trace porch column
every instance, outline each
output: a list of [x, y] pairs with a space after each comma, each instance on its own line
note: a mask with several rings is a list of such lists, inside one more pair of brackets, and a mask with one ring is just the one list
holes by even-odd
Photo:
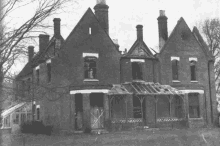
[[109, 119], [110, 118], [109, 113], [109, 99], [107, 94], [104, 94], [104, 112], [105, 110], [104, 115], [105, 121]]
[[188, 94], [185, 94], [184, 97], [184, 107], [185, 117], [188, 121], [189, 115], [189, 109], [188, 98]]
[[69, 102], [70, 100], [69, 104], [70, 108], [70, 120], [69, 118], [70, 122], [69, 120], [70, 124], [70, 130], [73, 131], [75, 130], [75, 94], [71, 94], [70, 97]]
[[128, 98], [126, 99], [127, 101], [127, 118], [133, 118], [133, 95], [131, 94], [129, 94], [124, 96], [126, 97], [124, 98]]
[[90, 94], [83, 94], [83, 129], [87, 128], [91, 128], [91, 120], [90, 105]]
[[157, 127], [157, 106], [158, 98], [155, 94], [154, 98], [155, 100], [155, 127]]

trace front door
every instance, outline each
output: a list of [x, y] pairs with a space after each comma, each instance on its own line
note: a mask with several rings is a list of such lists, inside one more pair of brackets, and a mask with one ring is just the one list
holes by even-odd
[[91, 121], [91, 128], [94, 129], [99, 129], [104, 128], [104, 108], [103, 104], [104, 100], [103, 101], [104, 94], [102, 93], [94, 93], [90, 94], [90, 105], [91, 109], [90, 107]]

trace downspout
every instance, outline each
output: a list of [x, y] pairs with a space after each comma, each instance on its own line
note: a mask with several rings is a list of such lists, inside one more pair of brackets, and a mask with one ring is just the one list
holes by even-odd
[[[209, 86], [210, 99], [210, 103], [211, 115], [211, 123], [213, 123], [213, 112], [212, 99], [211, 87], [210, 74], [210, 64], [212, 61], [213, 60], [209, 60], [208, 63], [208, 72]], [[207, 114], [205, 115], [207, 116]], [[207, 118], [208, 117], [206, 117], [206, 118]]]

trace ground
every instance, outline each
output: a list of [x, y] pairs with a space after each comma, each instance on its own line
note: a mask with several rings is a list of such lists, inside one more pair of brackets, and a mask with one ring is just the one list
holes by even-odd
[[92, 135], [81, 134], [65, 136], [46, 136], [40, 135], [36, 136], [32, 135], [12, 135], [6, 134], [2, 135], [1, 146], [24, 146], [24, 142], [26, 146], [84, 146], [147, 146], [177, 146], [220, 146], [220, 129], [216, 128], [217, 129], [190, 129], [180, 130], [176, 129], [168, 130], [160, 130], [154, 129], [156, 130], [135, 131], [117, 132], [105, 134], [97, 135], [94, 134]]

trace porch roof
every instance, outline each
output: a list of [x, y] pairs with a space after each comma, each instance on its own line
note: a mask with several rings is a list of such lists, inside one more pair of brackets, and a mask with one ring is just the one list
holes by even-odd
[[177, 89], [172, 87], [169, 85], [162, 85], [158, 83], [149, 82], [141, 81], [136, 81], [134, 82], [127, 82], [122, 84], [123, 87], [130, 93], [142, 95], [171, 95], [176, 94], [181, 95], [179, 94], [184, 94], [183, 92]]
[[131, 94], [125, 87], [119, 84], [113, 84], [112, 88], [109, 90], [108, 95], [118, 95], [127, 94]]
[[24, 102], [22, 103], [20, 103], [8, 109], [4, 110], [1, 114], [2, 117], [4, 117], [13, 112], [17, 109], [25, 105], [27, 103]]

